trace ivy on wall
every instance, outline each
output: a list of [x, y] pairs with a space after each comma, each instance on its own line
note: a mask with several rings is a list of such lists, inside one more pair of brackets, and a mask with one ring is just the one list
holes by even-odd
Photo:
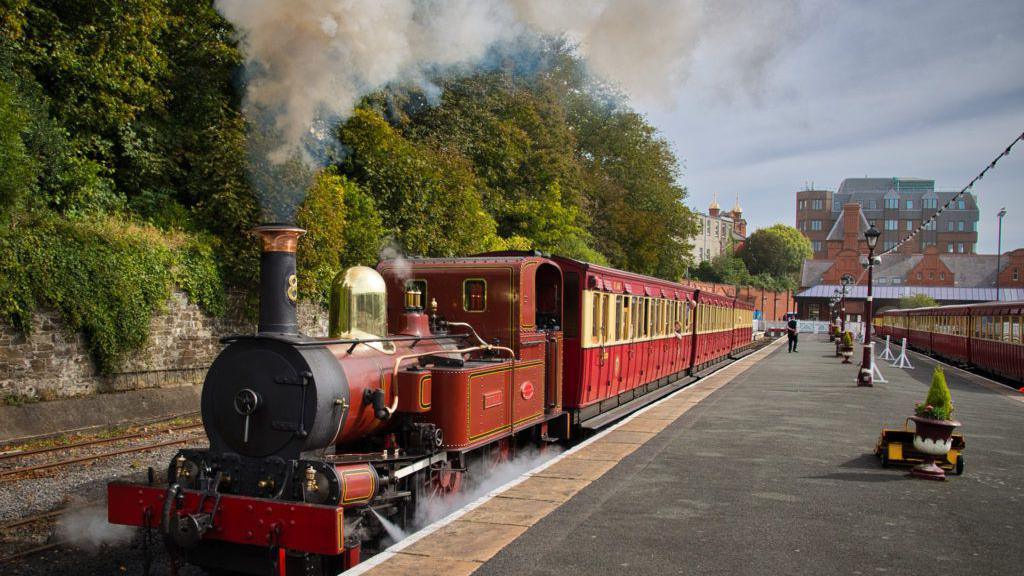
[[82, 331], [99, 372], [108, 374], [117, 370], [130, 352], [143, 346], [147, 340], [152, 316], [162, 310], [174, 284], [180, 286], [192, 300], [210, 314], [222, 314], [225, 304], [221, 280], [211, 242], [202, 236], [165, 232], [151, 226], [136, 224], [113, 217], [94, 219], [71, 219], [44, 213], [21, 219], [16, 224], [0, 232], [0, 316], [25, 333], [32, 331], [32, 311], [40, 307], [51, 307], [59, 310], [70, 331]]

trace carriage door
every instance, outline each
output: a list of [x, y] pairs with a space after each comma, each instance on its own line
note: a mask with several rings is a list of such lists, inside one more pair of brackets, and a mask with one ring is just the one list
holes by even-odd
[[[537, 330], [545, 334], [545, 377], [544, 404], [545, 412], [556, 412], [561, 410], [562, 401], [563, 327], [565, 305], [563, 305], [563, 285], [561, 271], [555, 266], [545, 263], [538, 268], [535, 278], [535, 314]], [[574, 301], [567, 304], [579, 309], [578, 276], [576, 282], [576, 289], [569, 293]], [[578, 318], [569, 318], [570, 322], [578, 322]]]

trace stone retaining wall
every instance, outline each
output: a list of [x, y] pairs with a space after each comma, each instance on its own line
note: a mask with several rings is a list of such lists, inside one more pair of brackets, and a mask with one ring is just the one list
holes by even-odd
[[[180, 291], [174, 291], [163, 312], [151, 320], [149, 344], [131, 356], [120, 371], [111, 375], [98, 375], [81, 333], [69, 333], [57, 310], [40, 310], [34, 314], [32, 333], [28, 337], [4, 322], [0, 322], [0, 399], [9, 404], [131, 390], [201, 385], [210, 364], [221, 349], [220, 338], [232, 334], [254, 332], [255, 324], [244, 319], [241, 295], [229, 296], [230, 312], [220, 319], [207, 316]], [[327, 313], [318, 307], [300, 307], [299, 322], [304, 332], [313, 335], [326, 334]]]

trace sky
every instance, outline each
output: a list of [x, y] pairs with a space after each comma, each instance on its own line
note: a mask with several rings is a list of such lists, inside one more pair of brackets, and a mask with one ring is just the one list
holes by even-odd
[[[961, 189], [1024, 129], [1024, 1], [833, 1], [786, 4], [787, 25], [771, 32], [748, 23], [723, 36], [708, 36], [696, 50], [687, 76], [673, 89], [672, 103], [633, 101], [673, 146], [682, 163], [681, 183], [689, 189], [688, 205], [705, 212], [715, 193], [724, 210], [731, 208], [738, 192], [750, 230], [778, 223], [795, 224], [795, 193], [812, 183], [815, 188], [836, 190], [844, 177], [914, 177], [934, 179], [938, 190]], [[1003, 251], [1024, 247], [1024, 143], [1020, 143], [975, 188], [981, 212], [978, 253], [996, 253], [997, 210], [1007, 208], [1003, 229]], [[762, 38], [767, 34], [775, 35], [773, 42], [745, 42], [745, 38]], [[751, 44], [760, 48], [743, 52]]]

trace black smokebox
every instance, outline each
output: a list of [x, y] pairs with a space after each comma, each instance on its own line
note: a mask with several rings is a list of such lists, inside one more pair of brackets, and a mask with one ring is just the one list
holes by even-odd
[[298, 288], [296, 272], [296, 253], [299, 238], [305, 233], [305, 229], [283, 224], [267, 224], [256, 227], [252, 232], [261, 239], [260, 296], [258, 334], [274, 333], [298, 336], [297, 308]]

